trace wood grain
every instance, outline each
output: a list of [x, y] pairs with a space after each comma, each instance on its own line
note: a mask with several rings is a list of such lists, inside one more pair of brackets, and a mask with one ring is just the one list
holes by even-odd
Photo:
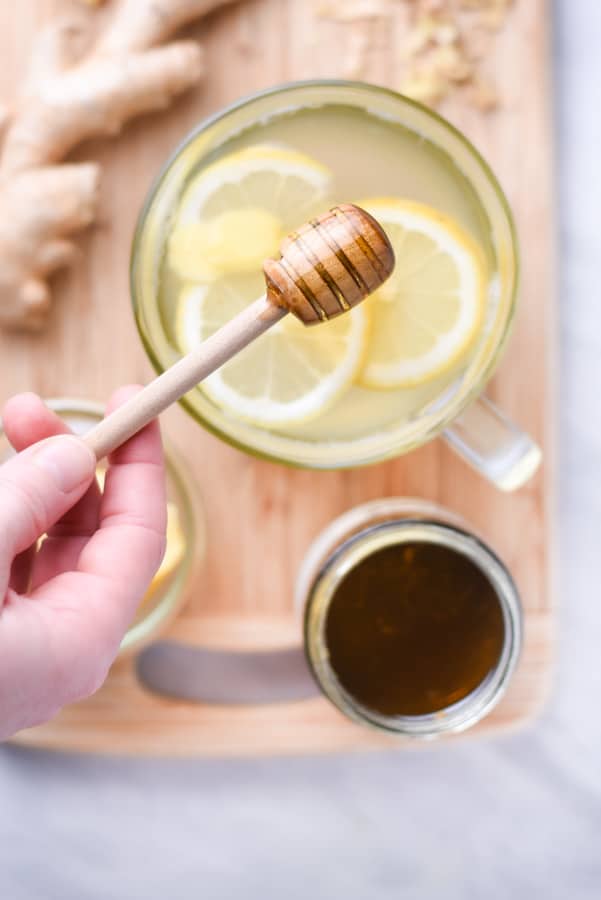
[[[292, 609], [292, 587], [299, 563], [313, 537], [337, 514], [362, 501], [388, 495], [415, 495], [434, 499], [457, 511], [487, 536], [516, 576], [525, 607], [525, 649], [509, 693], [493, 714], [469, 734], [506, 730], [528, 722], [539, 710], [548, 690], [553, 654], [554, 465], [555, 339], [553, 222], [548, 35], [549, 8], [546, 0], [519, 0], [488, 64], [501, 89], [503, 110], [487, 117], [451, 101], [443, 112], [474, 141], [498, 174], [516, 214], [523, 251], [521, 303], [513, 340], [491, 389], [492, 397], [537, 439], [544, 451], [545, 464], [533, 481], [515, 495], [503, 495], [477, 477], [438, 440], [403, 459], [356, 472], [300, 472], [251, 459], [206, 434], [178, 408], [165, 415], [164, 428], [182, 451], [203, 490], [209, 529], [209, 556], [200, 582], [194, 586], [186, 611], [171, 627], [172, 636], [208, 646], [251, 647], [288, 646], [300, 640]], [[198, 120], [245, 93], [289, 79], [340, 75], [340, 54], [330, 52], [349, 43], [353, 26], [318, 20], [309, 0], [250, 0], [223, 10], [189, 32], [205, 43], [209, 75], [204, 86], [181, 99], [171, 111], [134, 122], [117, 142], [90, 143], [78, 150], [77, 159], [98, 158], [104, 167], [102, 222], [81, 240], [82, 258], [77, 267], [56, 281], [57, 306], [49, 331], [40, 337], [0, 337], [2, 399], [27, 388], [48, 396], [70, 395], [103, 399], [120, 383], [149, 380], [151, 373], [135, 330], [128, 297], [128, 256], [135, 219], [150, 183], [169, 151]], [[129, 661], [117, 664], [104, 687], [94, 698], [65, 710], [52, 724], [20, 734], [19, 740], [30, 745], [93, 751], [194, 755], [201, 754], [294, 753], [363, 748], [387, 745], [391, 741], [348, 722], [323, 699], [278, 706], [224, 708], [171, 702], [149, 695], [138, 686]], [[12, 97], [36, 28], [66, 3], [22, 0], [17, 11], [7, 4], [0, 13], [0, 98]], [[365, 72], [365, 79], [394, 86], [400, 78], [401, 12], [394, 28], [375, 26], [376, 50]], [[235, 516], [221, 485], [236, 485]]]

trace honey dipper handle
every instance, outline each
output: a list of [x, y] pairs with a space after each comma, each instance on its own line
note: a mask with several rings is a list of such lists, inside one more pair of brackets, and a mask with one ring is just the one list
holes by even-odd
[[288, 311], [275, 305], [264, 295], [231, 320], [194, 350], [146, 386], [87, 433], [84, 439], [99, 460], [119, 447], [173, 403], [282, 318]]

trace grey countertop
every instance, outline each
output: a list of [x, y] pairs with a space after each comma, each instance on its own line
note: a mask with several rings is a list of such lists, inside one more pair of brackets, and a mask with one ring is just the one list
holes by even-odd
[[556, 7], [555, 48], [560, 206], [562, 384], [560, 489], [561, 619], [560, 659], [553, 699], [537, 726], [516, 736], [399, 754], [244, 761], [160, 761], [106, 759], [46, 754], [0, 747], [0, 897], [10, 900], [178, 900], [236, 898], [389, 900], [532, 898], [586, 900], [601, 897], [601, 602], [593, 565], [599, 551], [601, 428], [598, 405], [601, 394], [601, 293], [599, 287], [601, 184], [601, 4], [596, 0], [565, 0]]

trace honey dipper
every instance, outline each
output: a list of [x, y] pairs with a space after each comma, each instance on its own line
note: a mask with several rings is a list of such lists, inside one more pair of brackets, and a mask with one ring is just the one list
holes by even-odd
[[282, 241], [280, 260], [267, 259], [263, 266], [266, 282], [266, 293], [250, 305], [195, 349], [151, 382], [87, 433], [84, 439], [99, 460], [117, 448], [169, 406], [290, 312], [308, 326], [327, 321], [349, 310], [378, 288], [391, 274], [394, 264], [393, 250], [381, 226], [366, 212], [357, 206], [345, 204], [336, 207], [305, 225]]

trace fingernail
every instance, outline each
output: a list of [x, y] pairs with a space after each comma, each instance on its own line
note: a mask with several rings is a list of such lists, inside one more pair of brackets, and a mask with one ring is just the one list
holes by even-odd
[[95, 458], [93, 452], [77, 438], [69, 436], [58, 436], [45, 440], [33, 455], [32, 460], [35, 465], [47, 472], [61, 492], [69, 493], [91, 477], [95, 469]]

